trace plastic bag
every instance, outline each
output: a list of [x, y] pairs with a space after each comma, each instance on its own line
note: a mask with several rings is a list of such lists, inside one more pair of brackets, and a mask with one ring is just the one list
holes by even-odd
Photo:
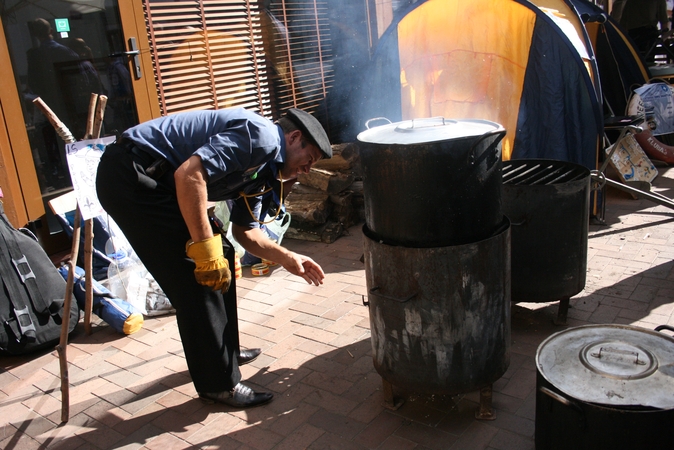
[[168, 298], [137, 256], [119, 228], [114, 224], [113, 234], [106, 244], [105, 251], [112, 260], [108, 269], [108, 276], [105, 282], [112, 294], [127, 301], [145, 316], [161, 315], [175, 312]]
[[106, 281], [109, 289], [114, 295], [124, 299], [131, 304], [145, 316], [152, 316], [166, 314], [175, 312], [168, 298], [158, 284], [140, 261], [127, 266], [123, 269], [117, 269], [117, 265], [111, 264], [110, 275]]

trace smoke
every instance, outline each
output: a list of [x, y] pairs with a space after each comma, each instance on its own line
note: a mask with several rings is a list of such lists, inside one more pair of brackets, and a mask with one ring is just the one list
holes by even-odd
[[392, 10], [388, 11], [381, 7], [377, 10], [367, 10], [362, 1], [346, 0], [331, 0], [330, 7], [331, 40], [333, 52], [334, 83], [327, 95], [326, 101], [325, 116], [319, 118], [329, 131], [332, 142], [354, 142], [358, 133], [366, 129], [365, 123], [370, 119], [376, 117], [385, 117], [392, 121], [400, 121], [400, 71], [395, 23], [420, 1], [416, 0], [401, 0], [392, 2]]

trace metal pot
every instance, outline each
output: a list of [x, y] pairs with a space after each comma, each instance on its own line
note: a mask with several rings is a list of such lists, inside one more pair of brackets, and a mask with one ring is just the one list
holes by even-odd
[[428, 118], [392, 123], [366, 130], [357, 136], [362, 145], [361, 152], [366, 225], [373, 234], [392, 244], [413, 247], [438, 247], [464, 244], [484, 239], [492, 235], [502, 221], [501, 198], [501, 141], [507, 131], [499, 124], [482, 120], [451, 120], [443, 118]]
[[588, 325], [568, 329], [552, 335], [539, 346], [536, 357], [537, 372], [536, 417], [536, 431], [535, 442], [537, 450], [552, 449], [657, 449], [674, 448], [674, 339], [656, 331], [625, 325]]

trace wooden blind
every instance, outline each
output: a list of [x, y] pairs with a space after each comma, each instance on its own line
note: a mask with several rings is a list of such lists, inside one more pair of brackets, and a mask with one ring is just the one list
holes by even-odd
[[332, 57], [327, 0], [271, 0], [265, 13], [271, 16], [265, 18], [271, 22], [265, 24], [266, 47], [269, 57], [270, 73], [273, 79], [274, 97], [274, 109], [282, 111], [290, 107], [300, 108], [314, 113], [322, 104], [333, 82]]
[[237, 106], [252, 110], [266, 116], [271, 116], [270, 101], [260, 23], [260, 13], [256, 2], [249, 0], [189, 0], [183, 1], [145, 0], [145, 10], [161, 110], [163, 115], [189, 110], [218, 109]]
[[271, 118], [278, 118], [287, 108], [295, 107], [314, 112], [321, 106], [333, 82], [332, 67], [332, 53], [326, 0], [270, 0], [262, 11], [255, 0], [144, 0], [156, 80], [162, 114], [199, 109], [216, 109], [237, 106], [252, 110]]

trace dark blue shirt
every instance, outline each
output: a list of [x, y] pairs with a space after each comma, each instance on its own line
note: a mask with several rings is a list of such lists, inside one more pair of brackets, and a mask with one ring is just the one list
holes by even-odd
[[[272, 186], [277, 186], [278, 167], [285, 159], [285, 141], [283, 132], [280, 127], [262, 116], [242, 108], [227, 109], [179, 113], [152, 120], [133, 127], [123, 133], [124, 137], [132, 140], [140, 148], [164, 157], [176, 168], [193, 155], [199, 156], [208, 177], [207, 187], [209, 201], [235, 200], [230, 220], [237, 225], [255, 227], [260, 226], [251, 215], [241, 194], [257, 194]], [[255, 215], [259, 217], [262, 195], [246, 199]]]

